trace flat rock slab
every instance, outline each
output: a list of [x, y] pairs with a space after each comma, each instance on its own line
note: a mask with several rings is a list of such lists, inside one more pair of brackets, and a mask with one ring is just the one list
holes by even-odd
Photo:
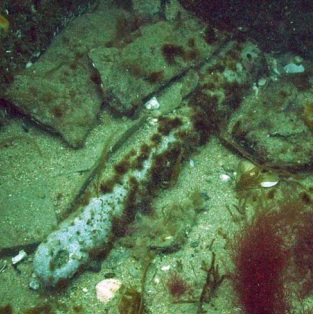
[[272, 82], [269, 78], [266, 85], [259, 88], [258, 93], [245, 98], [244, 102], [236, 113], [231, 118], [228, 128], [228, 132], [236, 143], [245, 151], [253, 156], [261, 163], [266, 163], [279, 168], [288, 169], [295, 171], [299, 170], [312, 171], [312, 160], [313, 156], [312, 149], [313, 145], [312, 126], [311, 122], [312, 120], [313, 107], [311, 103], [312, 95], [311, 90], [303, 91], [299, 91], [294, 82], [297, 76], [301, 79], [301, 73], [300, 75], [286, 75], [278, 81]]
[[76, 148], [82, 146], [87, 133], [93, 125], [96, 116], [99, 111], [102, 101], [98, 86], [92, 79], [94, 70], [88, 60], [87, 56], [77, 56], [76, 58], [70, 59], [63, 56], [57, 61], [55, 60], [57, 56], [52, 57], [51, 54], [57, 53], [53, 50], [49, 50], [40, 60], [31, 67], [16, 77], [14, 82], [7, 91], [6, 98], [26, 114], [50, 131], [60, 134], [69, 145]]
[[190, 19], [177, 22], [169, 22], [161, 21], [154, 24], [147, 25], [133, 34], [130, 43], [121, 47], [109, 47], [111, 48], [100, 47], [92, 50], [89, 54], [90, 57], [99, 71], [103, 85], [103, 92], [104, 96], [111, 107], [118, 112], [125, 114], [130, 114], [137, 110], [140, 105], [172, 80], [180, 76], [188, 69], [202, 62], [212, 53], [214, 45], [208, 45], [205, 40], [203, 33], [204, 29], [202, 24]]
[[85, 136], [93, 126], [103, 100], [99, 92], [95, 70], [86, 54], [89, 50], [114, 38], [116, 16], [123, 13], [119, 10], [104, 10], [91, 14], [86, 14], [72, 21], [63, 32], [58, 34], [44, 54], [29, 68], [16, 75], [14, 81], [3, 97], [8, 100], [23, 113], [40, 124], [45, 130], [60, 134], [66, 143], [75, 148], [80, 147], [84, 144]]

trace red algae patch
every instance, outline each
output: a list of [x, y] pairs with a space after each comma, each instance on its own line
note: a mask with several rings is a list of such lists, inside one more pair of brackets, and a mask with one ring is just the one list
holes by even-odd
[[288, 307], [284, 295], [284, 281], [283, 281], [285, 269], [288, 263], [288, 255], [283, 248], [283, 238], [277, 234], [275, 227], [272, 222], [272, 217], [264, 215], [260, 215], [255, 221], [246, 227], [243, 235], [238, 240], [238, 244], [234, 258], [236, 270], [234, 277], [234, 287], [238, 296], [239, 302], [243, 308], [245, 313], [256, 314], [285, 313]]

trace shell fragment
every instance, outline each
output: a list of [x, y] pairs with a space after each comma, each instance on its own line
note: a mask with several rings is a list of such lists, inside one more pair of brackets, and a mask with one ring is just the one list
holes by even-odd
[[267, 188], [272, 187], [278, 184], [278, 181], [265, 181], [260, 183], [261, 187]]
[[27, 256], [27, 254], [24, 250], [20, 250], [18, 254], [19, 255], [14, 256], [11, 260], [12, 260], [12, 263], [13, 265], [18, 263], [22, 260]]
[[120, 288], [122, 284], [120, 280], [116, 279], [107, 279], [103, 280], [96, 285], [96, 291], [97, 299], [102, 303], [106, 303], [110, 301], [115, 295], [116, 293]]
[[159, 108], [160, 107], [160, 103], [158, 101], [156, 97], [152, 97], [150, 100], [145, 103], [145, 108], [148, 110], [155, 110]]

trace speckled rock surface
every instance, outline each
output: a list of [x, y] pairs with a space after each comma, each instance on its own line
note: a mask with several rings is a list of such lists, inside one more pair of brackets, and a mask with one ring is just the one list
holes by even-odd
[[206, 42], [202, 33], [203, 25], [191, 19], [172, 22], [162, 21], [144, 27], [132, 35], [132, 42], [123, 47], [101, 48], [97, 48], [89, 53], [89, 56], [93, 61], [101, 76], [105, 97], [111, 107], [115, 110], [121, 113], [132, 113], [137, 110], [139, 106], [153, 94], [157, 92], [172, 80], [183, 74], [185, 70], [203, 61], [212, 53], [213, 49]]
[[17, 76], [14, 82], [7, 91], [6, 98], [16, 105], [24, 113], [50, 131], [60, 134], [67, 143], [73, 147], [82, 147], [87, 133], [91, 128], [95, 122], [95, 118], [100, 108], [102, 101], [100, 93], [95, 82], [92, 81], [92, 69], [87, 58], [78, 58], [70, 60], [65, 57], [56, 56], [52, 50], [49, 50], [40, 61], [36, 63], [29, 69]]
[[292, 171], [303, 170], [309, 171], [312, 167], [312, 147], [313, 143], [311, 119], [312, 119], [312, 93], [309, 88], [304, 91], [299, 91], [300, 88], [306, 85], [304, 76], [300, 74], [291, 75], [286, 74], [277, 81], [273, 81], [270, 77], [265, 81], [265, 85], [261, 86], [252, 93], [244, 100], [242, 105], [232, 117], [228, 129], [234, 141], [248, 153], [261, 163], [265, 162], [276, 166], [280, 168], [287, 168]]

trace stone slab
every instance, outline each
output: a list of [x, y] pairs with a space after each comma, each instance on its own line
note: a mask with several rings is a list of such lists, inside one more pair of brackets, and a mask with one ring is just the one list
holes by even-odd
[[6, 98], [10, 101], [27, 115], [47, 129], [53, 132], [60, 134], [69, 145], [76, 148], [83, 145], [86, 135], [93, 125], [97, 114], [101, 106], [102, 100], [97, 84], [93, 80], [93, 76], [94, 70], [90, 64], [87, 57], [83, 55], [75, 58], [67, 58], [63, 54], [56, 63], [55, 58], [50, 56], [56, 52], [51, 50], [39, 61], [16, 77], [14, 82], [7, 91]]
[[89, 55], [96, 67], [99, 71], [103, 85], [103, 93], [109, 105], [118, 112], [125, 114], [131, 114], [137, 110], [145, 101], [173, 80], [176, 79], [188, 69], [205, 60], [214, 50], [214, 46], [209, 46], [206, 42], [204, 38], [202, 25], [193, 20], [189, 19], [178, 22], [170, 22], [160, 21], [156, 23], [148, 25], [133, 34], [130, 43], [121, 47], [114, 46], [107, 48], [103, 47], [99, 47], [91, 51]]

